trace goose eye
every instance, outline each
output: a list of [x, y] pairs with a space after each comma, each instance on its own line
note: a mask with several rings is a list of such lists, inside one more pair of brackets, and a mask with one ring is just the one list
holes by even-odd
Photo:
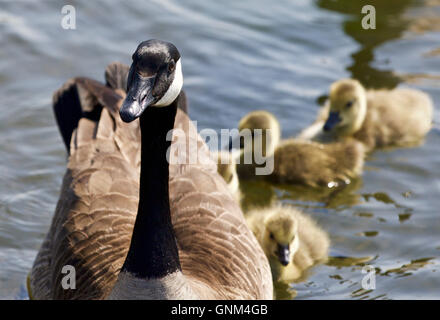
[[174, 60], [170, 60], [172, 61], [168, 64], [168, 72], [170, 73], [174, 71], [175, 69], [175, 64]]
[[353, 101], [350, 101], [346, 103], [346, 108], [349, 108], [353, 105]]

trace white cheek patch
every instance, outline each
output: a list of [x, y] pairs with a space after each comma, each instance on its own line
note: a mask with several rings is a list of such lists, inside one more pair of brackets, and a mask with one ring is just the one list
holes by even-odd
[[180, 59], [176, 62], [176, 66], [174, 74], [174, 78], [172, 84], [171, 84], [166, 92], [159, 101], [154, 104], [153, 106], [160, 107], [162, 107], [170, 105], [178, 96], [179, 95], [183, 85], [183, 77], [181, 65], [181, 59]]

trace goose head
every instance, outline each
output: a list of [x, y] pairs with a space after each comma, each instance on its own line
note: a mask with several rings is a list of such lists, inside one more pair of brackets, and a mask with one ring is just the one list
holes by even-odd
[[277, 210], [267, 217], [265, 221], [265, 228], [263, 234], [263, 249], [270, 260], [276, 260], [284, 266], [288, 266], [299, 247], [298, 226], [297, 220], [291, 215], [281, 210]]
[[130, 122], [141, 116], [144, 111], [149, 107], [157, 107], [157, 108], [169, 106], [179, 96], [183, 83], [183, 78], [180, 57], [180, 53], [174, 45], [168, 42], [153, 39], [141, 43], [132, 56], [132, 62], [127, 80], [127, 94], [120, 111], [120, 115], [123, 121]]
[[[255, 152], [254, 148], [261, 146], [262, 148], [261, 156], [267, 156], [273, 153], [280, 140], [281, 132], [279, 123], [273, 114], [269, 112], [261, 110], [262, 111], [254, 111], [249, 113], [240, 120], [238, 128], [240, 133], [240, 148], [245, 151], [251, 151]], [[246, 137], [250, 138], [247, 142]]]
[[332, 84], [330, 90], [330, 112], [324, 126], [324, 131], [331, 132], [337, 135], [349, 135], [353, 134], [360, 129], [365, 118], [367, 105], [366, 91], [360, 83], [359, 81], [352, 79], [343, 79]]

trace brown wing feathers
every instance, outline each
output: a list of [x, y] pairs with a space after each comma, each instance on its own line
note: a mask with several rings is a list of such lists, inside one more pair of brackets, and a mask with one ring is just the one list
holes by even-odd
[[[35, 298], [76, 299], [96, 299], [104, 297], [109, 291], [115, 280], [127, 252], [137, 207], [138, 197], [138, 174], [115, 141], [118, 135], [135, 135], [138, 128], [136, 123], [121, 132], [116, 132], [118, 120], [115, 116], [122, 98], [116, 91], [90, 79], [76, 78], [67, 82], [54, 96], [54, 112], [64, 141], [70, 154], [68, 169], [64, 177], [60, 197], [50, 229], [35, 261], [31, 275], [31, 287]], [[64, 265], [73, 265], [76, 270], [77, 289], [73, 290], [64, 290], [61, 285], [61, 281], [64, 276], [61, 272]]]
[[129, 71], [130, 66], [117, 62], [113, 62], [106, 67], [105, 74], [106, 86], [107, 86], [114, 89], [120, 89], [124, 91], [126, 91], [127, 87], [127, 79]]

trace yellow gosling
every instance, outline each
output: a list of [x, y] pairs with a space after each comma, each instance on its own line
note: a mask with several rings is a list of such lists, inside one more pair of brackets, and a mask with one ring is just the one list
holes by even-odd
[[251, 230], [252, 230], [269, 260], [274, 281], [281, 281], [290, 282], [302, 280], [306, 275], [308, 270], [313, 266], [319, 263], [325, 263], [328, 258], [328, 252], [330, 244], [329, 238], [326, 232], [321, 229], [312, 218], [298, 210], [287, 206], [273, 206], [262, 209], [256, 209], [249, 212], [246, 219]]
[[410, 145], [420, 141], [425, 136], [432, 126], [433, 106], [431, 98], [424, 92], [412, 89], [374, 90], [366, 90], [359, 81], [352, 79], [343, 79], [332, 84], [330, 90], [330, 106], [328, 117], [323, 127], [324, 131], [337, 138], [353, 137], [366, 145], [369, 150], [379, 147], [392, 146], [390, 145], [401, 146]]
[[[363, 145], [352, 139], [341, 142], [326, 144], [298, 139], [291, 139], [280, 141], [281, 133], [279, 123], [274, 115], [266, 111], [254, 111], [245, 116], [239, 123], [240, 136], [244, 137], [246, 129], [250, 130], [252, 143], [244, 143], [241, 154], [236, 166], [239, 179], [253, 179], [258, 178], [277, 183], [296, 184], [301, 184], [309, 186], [334, 186], [341, 182], [346, 183], [361, 174], [363, 167], [365, 152]], [[256, 175], [256, 168], [267, 167], [267, 163], [261, 163], [257, 155], [269, 158], [273, 155], [273, 172], [268, 175]]]

